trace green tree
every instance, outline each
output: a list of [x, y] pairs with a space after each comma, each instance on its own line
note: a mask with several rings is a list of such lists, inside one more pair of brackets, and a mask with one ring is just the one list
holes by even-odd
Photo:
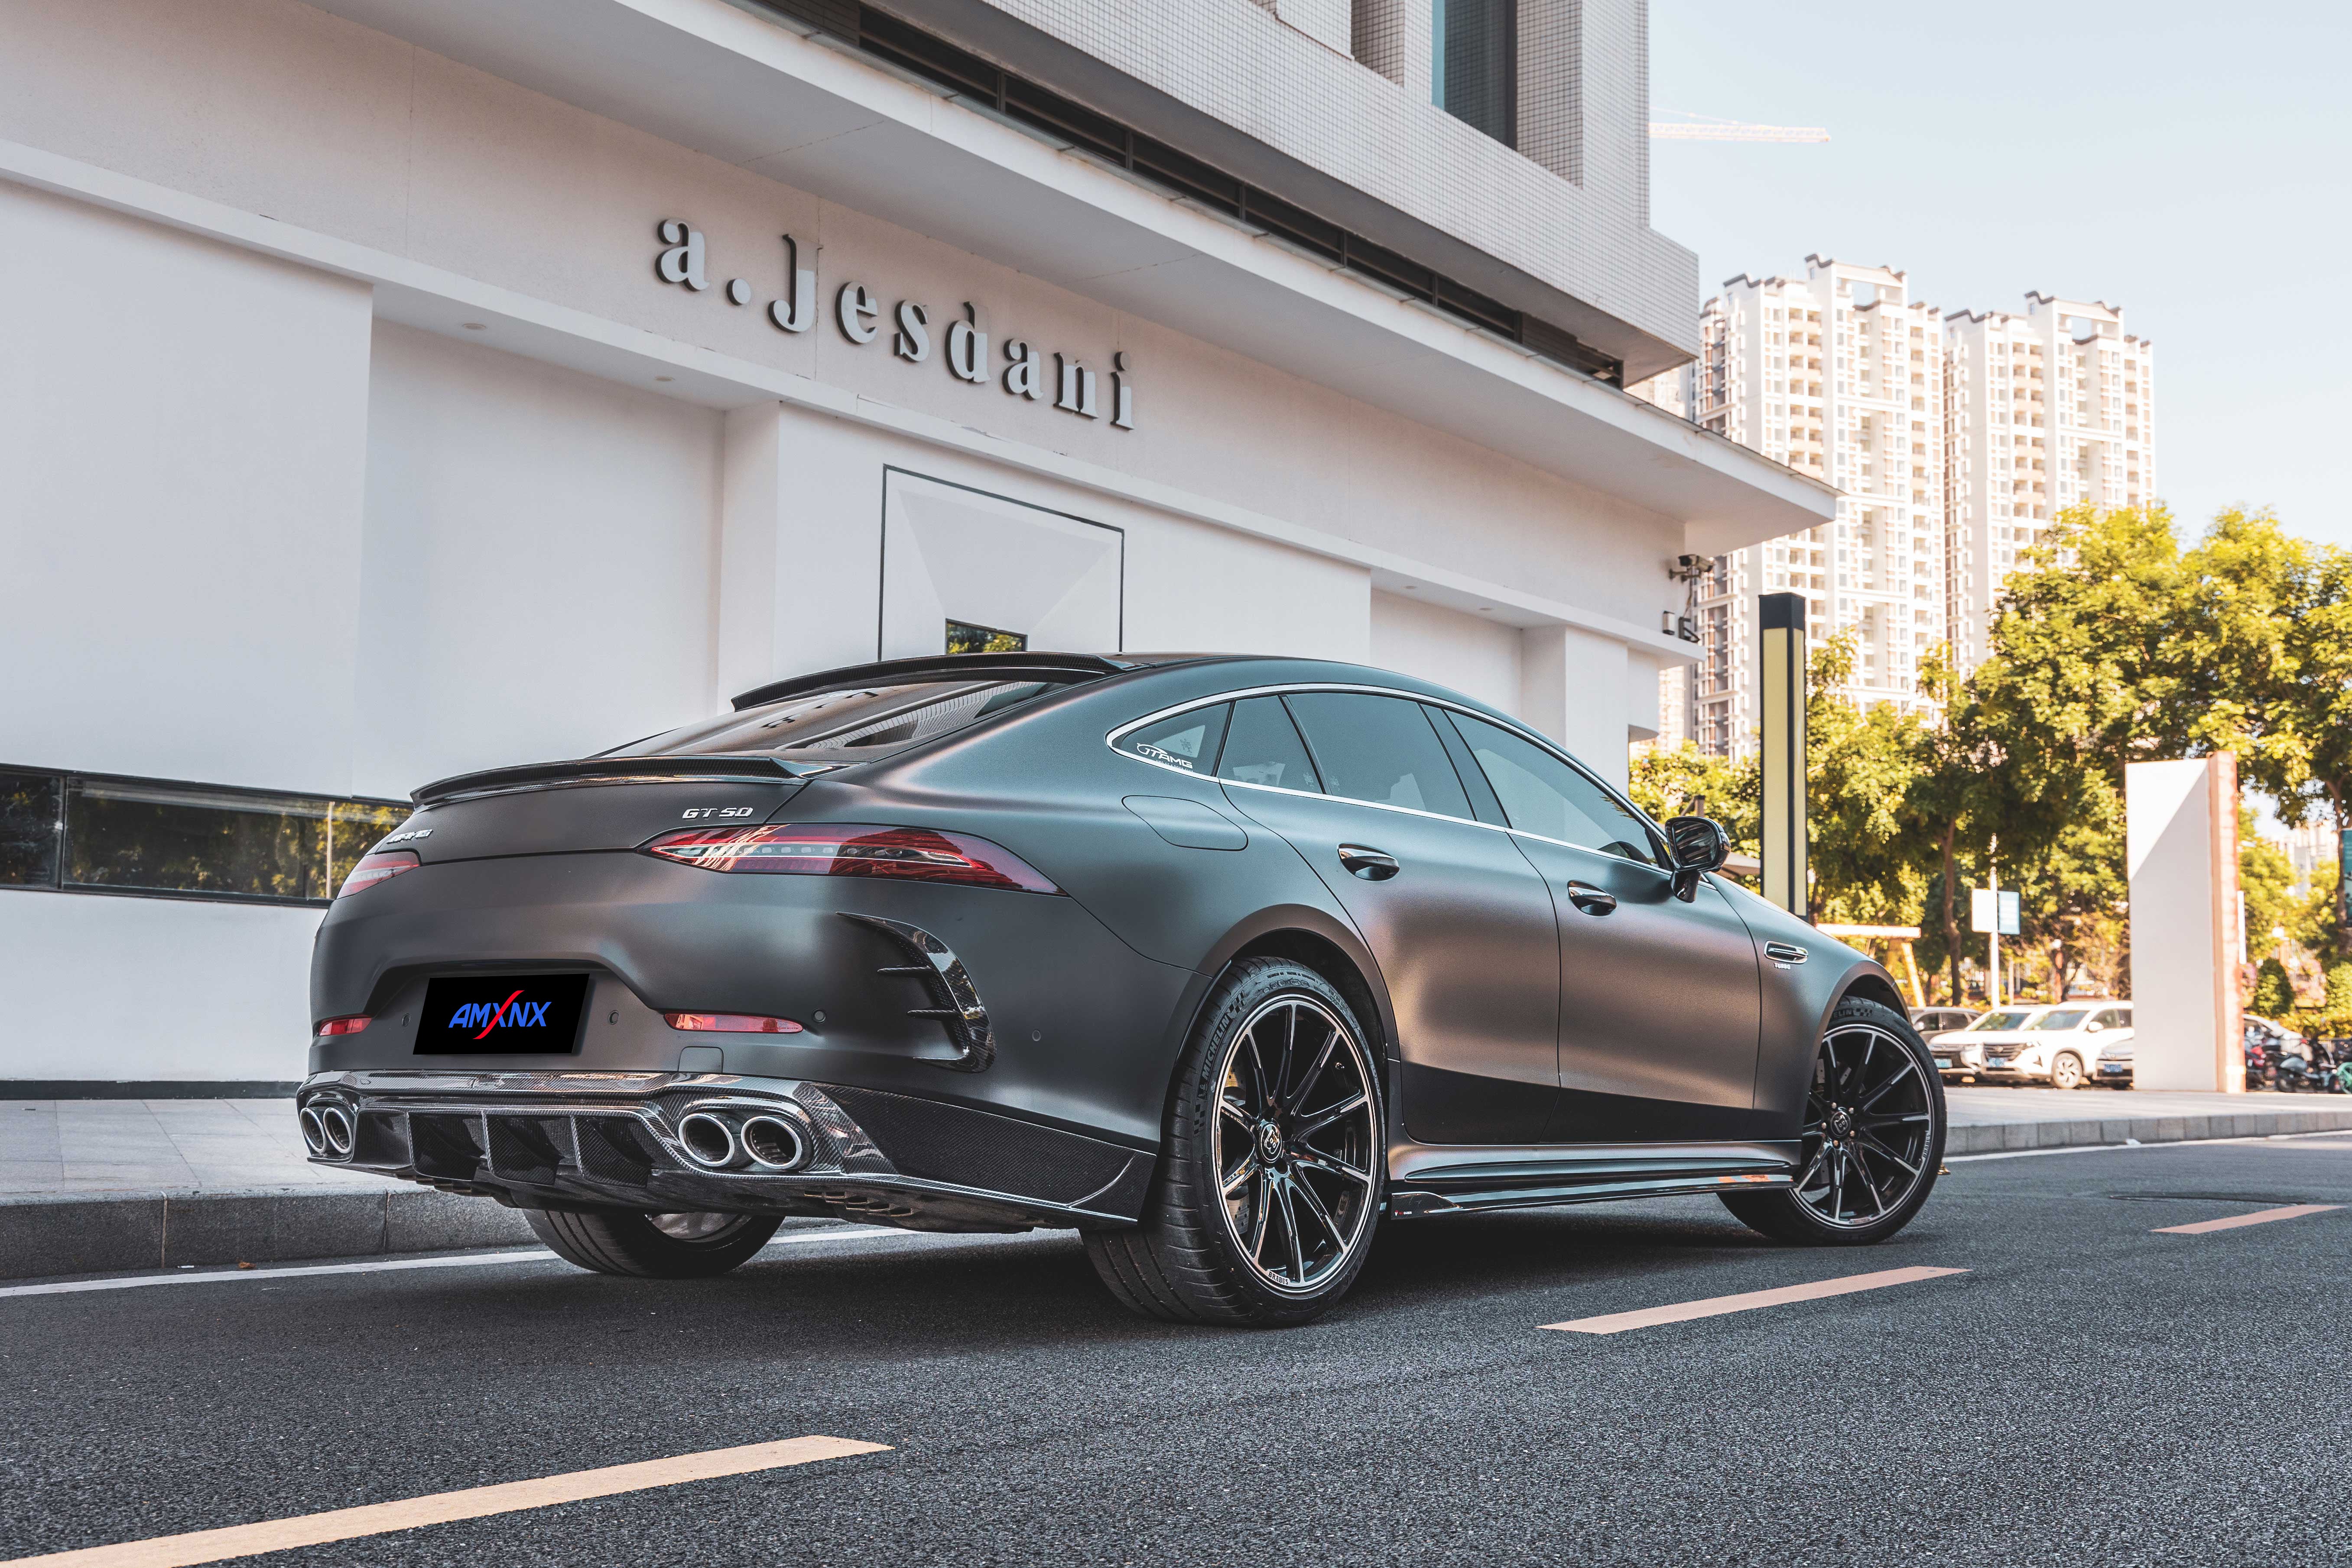
[[2248, 946], [2251, 952], [2265, 952], [2274, 944], [2273, 931], [2287, 926], [2291, 937], [2297, 914], [2294, 867], [2284, 849], [2259, 833], [2254, 812], [2242, 806], [2240, 811], [2239, 881], [2244, 900]]
[[1679, 814], [1711, 816], [1724, 826], [1735, 850], [1753, 857], [1760, 851], [1760, 791], [1759, 764], [1753, 756], [1739, 762], [1702, 752], [1692, 741], [1672, 749], [1653, 749], [1631, 758], [1629, 794], [1637, 805], [1661, 822]]
[[2275, 956], [2264, 958], [2260, 964], [2250, 1006], [2255, 1016], [2283, 1021], [2294, 1010], [2295, 1000], [2291, 982], [2285, 968]]
[[1862, 710], [1838, 692], [1852, 678], [1857, 639], [1852, 631], [1843, 631], [1828, 638], [1809, 658], [1807, 727], [1809, 857], [1815, 879], [1811, 901], [1815, 918], [1864, 924], [1916, 924], [1927, 886], [1916, 837], [1918, 822], [1908, 807], [1928, 746], [1928, 727], [1921, 715], [1902, 713], [1888, 702]]

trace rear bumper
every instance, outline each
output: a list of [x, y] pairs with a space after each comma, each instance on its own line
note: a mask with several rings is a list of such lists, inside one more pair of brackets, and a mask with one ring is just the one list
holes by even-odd
[[[1133, 1221], [1150, 1182], [1154, 1156], [1127, 1146], [948, 1102], [876, 1089], [716, 1072], [400, 1070], [331, 1071], [313, 1075], [298, 1095], [298, 1114], [340, 1108], [353, 1131], [347, 1156], [313, 1148], [313, 1163], [363, 1170], [521, 1207], [823, 1215], [935, 1231], [1012, 1230]], [[806, 1162], [792, 1171], [759, 1170], [744, 1156], [717, 1170], [689, 1156], [678, 1134], [681, 1121], [701, 1111], [735, 1124], [758, 1114], [787, 1120], [807, 1138]]]

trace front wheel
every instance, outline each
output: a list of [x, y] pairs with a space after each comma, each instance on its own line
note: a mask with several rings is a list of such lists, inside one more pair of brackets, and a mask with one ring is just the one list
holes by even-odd
[[2085, 1079], [2081, 1059], [2072, 1053], [2061, 1052], [2053, 1062], [2051, 1071], [2051, 1085], [2055, 1089], [2071, 1090], [2081, 1088]]
[[1172, 1321], [1281, 1325], [1312, 1320], [1345, 1294], [1360, 1270], [1376, 1226], [1385, 1172], [1384, 1126], [1375, 1062], [1355, 1013], [1335, 987], [1315, 972], [1287, 960], [1253, 959], [1235, 964], [1211, 995], [1176, 1076], [1161, 1164], [1138, 1226], [1086, 1233], [1088, 1258], [1113, 1295], [1139, 1313]]
[[707, 1278], [731, 1270], [760, 1251], [780, 1226], [777, 1217], [709, 1213], [656, 1214], [525, 1210], [526, 1220], [541, 1241], [565, 1260], [583, 1268], [612, 1275], [661, 1279]]
[[1886, 1239], [1905, 1226], [1926, 1201], [1939, 1170], [1947, 1137], [1944, 1090], [1925, 1044], [1900, 1013], [1867, 999], [1847, 998], [1834, 1011], [1819, 1042], [1802, 1133], [1800, 1173], [1790, 1188], [1721, 1195], [1725, 1205], [1745, 1224], [1772, 1239], [1794, 1245], [1865, 1245]]

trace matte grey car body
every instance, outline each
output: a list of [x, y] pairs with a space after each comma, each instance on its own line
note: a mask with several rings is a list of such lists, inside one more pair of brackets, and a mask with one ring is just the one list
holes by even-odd
[[[1114, 1227], [1138, 1220], [1168, 1137], [1172, 1079], [1206, 998], [1240, 960], [1276, 957], [1322, 974], [1360, 1017], [1379, 1071], [1386, 1215], [1790, 1184], [1800, 1170], [1819, 1041], [1841, 1001], [1864, 996], [1903, 1015], [1893, 979], [1871, 961], [1716, 876], [1677, 871], [1664, 831], [1588, 778], [1625, 826], [1612, 849], [1512, 826], [1486, 773], [1503, 751], [1556, 769], [1562, 754], [1511, 718], [1436, 686], [1379, 669], [1298, 658], [1126, 655], [985, 655], [864, 667], [747, 693], [732, 716], [592, 759], [473, 774], [419, 790], [415, 815], [378, 847], [393, 871], [336, 900], [318, 933], [311, 1016], [364, 1023], [316, 1038], [300, 1104], [315, 1156], [540, 1210], [838, 1215], [924, 1228]], [[1011, 852], [1054, 890], [851, 875], [735, 875], [647, 851], [656, 839], [733, 824], [821, 834], [833, 823], [953, 834]], [[1402, 774], [1409, 803], [1354, 799], [1270, 763], [1216, 763], [1137, 741], [1191, 713], [1271, 698], [1324, 759], [1424, 721], [1455, 770]], [[474, 977], [585, 977], [576, 1037], [538, 1049], [428, 1046], [427, 991]], [[812, 704], [930, 687], [918, 718], [822, 742], [755, 749], [762, 723], [791, 733]], [[795, 1033], [694, 1032], [672, 1020], [738, 1016], [798, 1025]], [[744, 1126], [755, 1115], [786, 1126], [761, 1131], [776, 1159], [754, 1159]], [[930, 725], [959, 682], [981, 694]]]

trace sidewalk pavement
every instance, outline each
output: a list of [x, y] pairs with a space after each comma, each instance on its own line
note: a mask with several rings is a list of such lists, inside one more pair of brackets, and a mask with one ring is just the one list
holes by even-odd
[[[370, 1255], [532, 1242], [520, 1214], [489, 1202], [306, 1162], [290, 1100], [0, 1101], [0, 1279]], [[1950, 1088], [1948, 1154], [2352, 1130], [2352, 1097], [1974, 1088]]]

